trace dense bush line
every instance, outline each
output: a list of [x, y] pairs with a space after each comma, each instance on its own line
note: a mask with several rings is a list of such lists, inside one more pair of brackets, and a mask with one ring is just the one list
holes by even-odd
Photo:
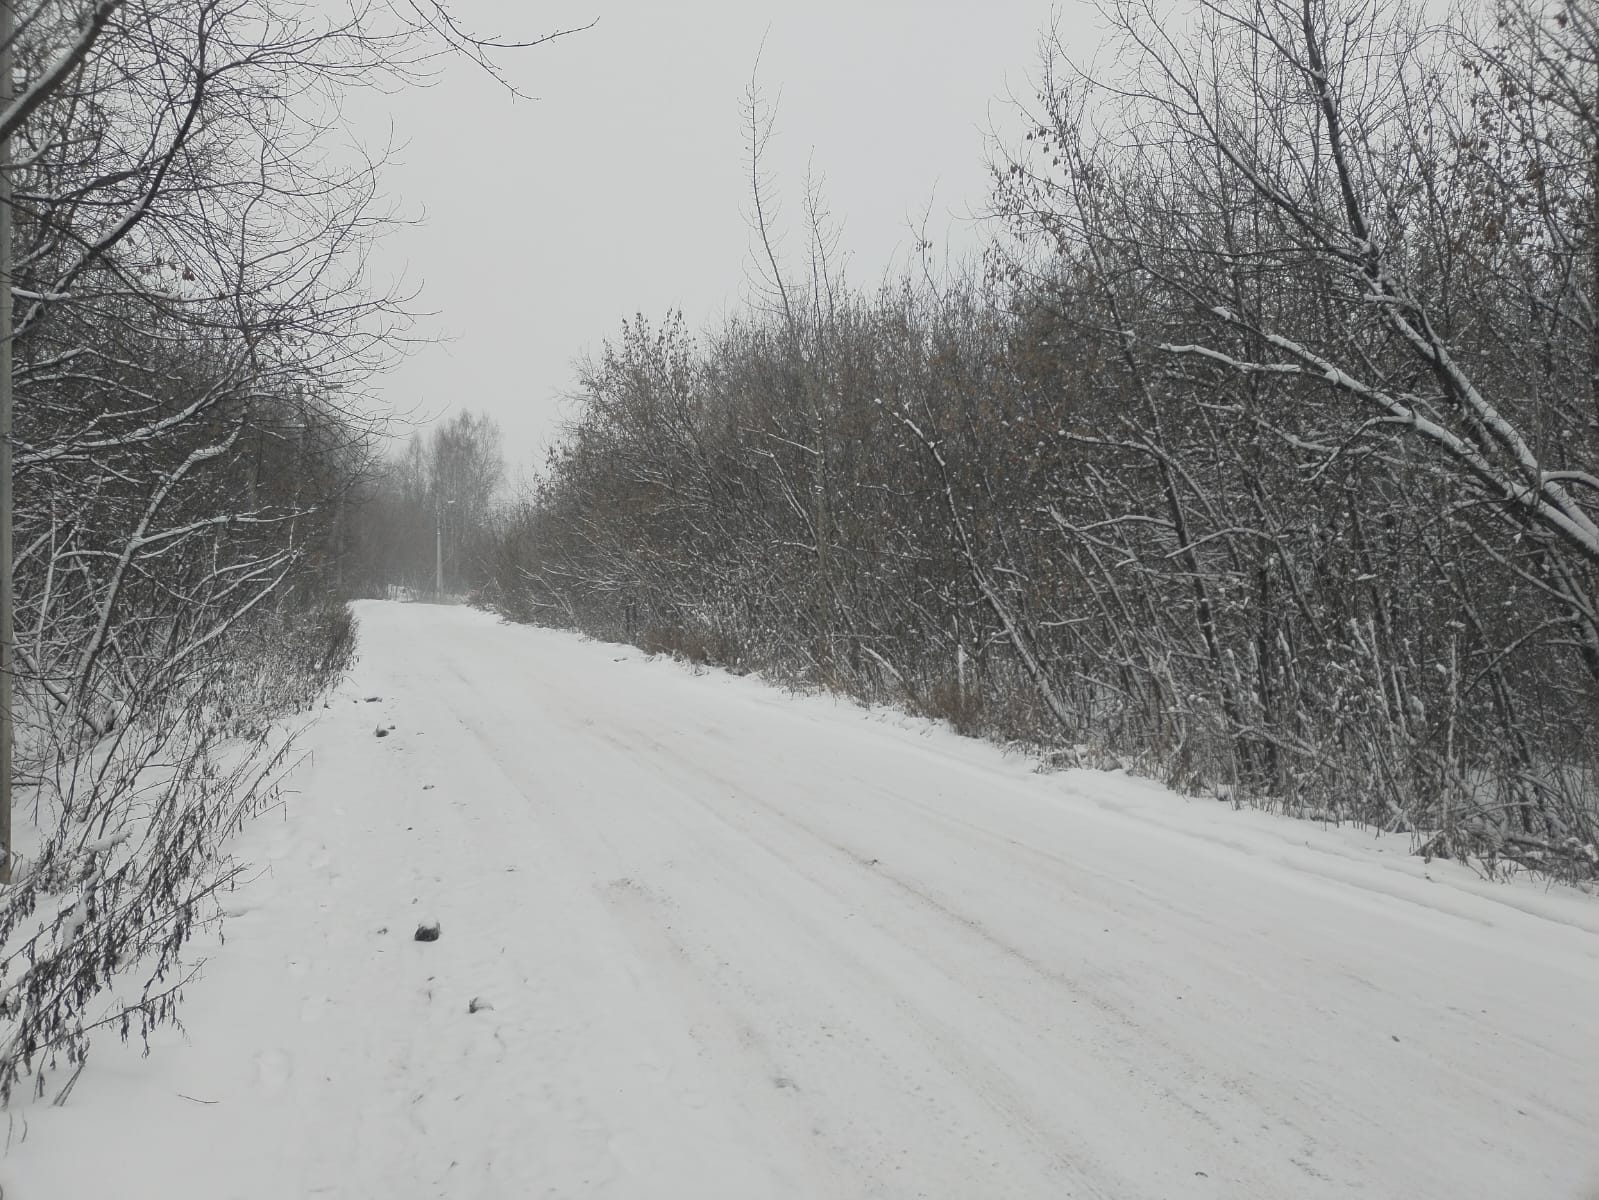
[[[1206, 6], [1179, 41], [1140, 4], [1111, 5], [1126, 71], [1103, 84], [1050, 54], [1028, 133], [994, 172], [999, 235], [980, 273], [852, 291], [832, 268], [828, 232], [812, 223], [810, 263], [790, 278], [770, 254], [769, 293], [718, 329], [693, 337], [680, 319], [630, 322], [579, 379], [580, 410], [533, 492], [504, 522], [493, 571], [495, 602], [508, 615], [914, 707], [975, 734], [1032, 743], [1063, 761], [1127, 764], [1188, 790], [1413, 833], [1420, 849], [1590, 878], [1599, 870], [1599, 361], [1595, 23], [1589, 9], [1508, 5], [1431, 28], [1346, 0]], [[759, 196], [762, 114], [751, 105], [751, 181]]]

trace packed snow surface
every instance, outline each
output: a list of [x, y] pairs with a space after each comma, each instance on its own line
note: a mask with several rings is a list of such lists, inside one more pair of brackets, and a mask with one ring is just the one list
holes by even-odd
[[238, 839], [260, 873], [228, 899], [225, 945], [211, 939], [184, 1012], [187, 1035], [162, 1034], [147, 1058], [104, 1038], [65, 1105], [14, 1103], [0, 1179], [6, 1200], [291, 1198], [911, 1198], [958, 1200], [1559, 1197], [1599, 1196], [1599, 903], [1577, 892], [1484, 881], [1458, 865], [1409, 858], [1407, 841], [1234, 810], [1113, 773], [1035, 774], [1025, 760], [916, 721], [682, 665], [461, 609], [361, 604], [361, 662], [312, 729], [284, 802]]

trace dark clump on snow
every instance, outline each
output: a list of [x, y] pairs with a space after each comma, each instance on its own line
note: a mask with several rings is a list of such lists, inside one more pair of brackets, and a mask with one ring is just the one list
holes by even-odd
[[388, 736], [389, 730], [380, 726], [376, 728], [374, 732], [376, 737], [381, 738]]
[[469, 1003], [468, 1013], [475, 1014], [482, 1011], [492, 1011], [494, 1006], [491, 1002], [484, 998], [480, 997], [474, 997]]
[[364, 702], [369, 703], [380, 702], [383, 698], [380, 696], [374, 695], [372, 696], [365, 697]]
[[441, 932], [441, 925], [437, 922], [430, 924], [425, 923], [419, 924], [414, 935], [414, 940], [421, 942], [433, 942], [439, 939]]

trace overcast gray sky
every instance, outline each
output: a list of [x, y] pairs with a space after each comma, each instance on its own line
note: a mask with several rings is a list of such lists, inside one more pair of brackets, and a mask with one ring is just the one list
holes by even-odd
[[[387, 238], [373, 267], [422, 286], [420, 306], [436, 314], [424, 328], [451, 340], [420, 349], [381, 385], [394, 410], [428, 416], [476, 407], [501, 422], [509, 464], [529, 464], [569, 410], [559, 397], [573, 386], [573, 357], [597, 346], [635, 311], [654, 319], [676, 306], [696, 330], [739, 302], [748, 260], [747, 175], [738, 105], [764, 39], [760, 78], [780, 104], [770, 161], [794, 252], [803, 250], [801, 198], [807, 161], [822, 175], [855, 283], [871, 284], [910, 246], [909, 227], [931, 203], [931, 235], [962, 250], [976, 244], [967, 216], [985, 202], [987, 130], [1019, 128], [1005, 96], [1028, 96], [1039, 34], [1052, 20], [1049, 0], [820, 0], [783, 4], [727, 0], [454, 0], [458, 16], [479, 32], [521, 36], [599, 18], [590, 31], [503, 58], [511, 77], [537, 102], [515, 101], [468, 63], [451, 63], [436, 84], [352, 108], [354, 131], [367, 144], [386, 140], [389, 120], [406, 147], [384, 176], [391, 199], [424, 222]], [[1060, 6], [1059, 22], [1076, 40], [1092, 38], [1094, 24], [1085, 7]]]

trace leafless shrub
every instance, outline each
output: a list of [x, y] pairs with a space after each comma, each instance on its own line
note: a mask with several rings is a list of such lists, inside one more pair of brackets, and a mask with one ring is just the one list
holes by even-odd
[[50, 1066], [82, 1062], [91, 1030], [110, 1023], [126, 1037], [172, 1020], [192, 964], [180, 953], [214, 896], [241, 868], [222, 849], [227, 834], [270, 797], [288, 751], [273, 722], [310, 704], [351, 659], [354, 629], [341, 597], [352, 488], [368, 473], [378, 433], [358, 402], [369, 378], [391, 360], [407, 324], [405, 297], [367, 292], [361, 272], [369, 241], [391, 223], [375, 185], [382, 154], [365, 161], [325, 152], [349, 88], [414, 79], [438, 53], [466, 53], [491, 70], [498, 44], [472, 38], [439, 2], [324, 7], [249, 0], [36, 0], [12, 6], [19, 89], [0, 109], [15, 227], [9, 283], [13, 297], [16, 636], [10, 674], [15, 686], [18, 845], [1, 847], [15, 873], [0, 889], [0, 1097], [31, 1071], [41, 1089]]
[[1201, 5], [1189, 35], [1131, 0], [1104, 8], [1120, 38], [1118, 72], [1104, 82], [1051, 48], [1026, 139], [996, 162], [995, 211], [1008, 224], [977, 276], [920, 274], [863, 293], [843, 286], [820, 203], [808, 193], [809, 264], [785, 273], [760, 152], [773, 127], [757, 92], [747, 105], [758, 285], [749, 310], [696, 338], [675, 315], [658, 327], [633, 321], [580, 376], [578, 415], [516, 520], [518, 542], [497, 570], [536, 619], [629, 637], [697, 627], [680, 614], [715, 612], [715, 628], [773, 676], [921, 708], [994, 737], [1158, 776], [1176, 787], [1326, 821], [1359, 821], [1413, 834], [1420, 849], [1512, 861], [1567, 878], [1595, 874], [1594, 735], [1599, 725], [1599, 377], [1591, 313], [1599, 256], [1592, 218], [1593, 23], [1572, 7], [1497, 6], [1485, 34], [1462, 15], [1443, 29], [1362, 0]]

